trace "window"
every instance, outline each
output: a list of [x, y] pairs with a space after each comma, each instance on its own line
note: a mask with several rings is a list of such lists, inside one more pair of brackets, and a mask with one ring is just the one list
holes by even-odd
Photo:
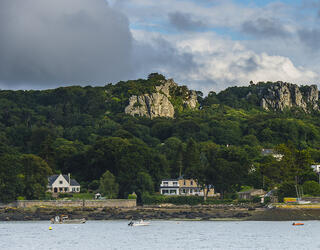
[[182, 193], [186, 193], [186, 189], [184, 189], [183, 188]]
[[61, 186], [59, 189], [59, 192], [62, 192], [63, 188]]
[[63, 181], [61, 180], [60, 179], [59, 184], [63, 184]]
[[170, 194], [176, 194], [176, 190], [170, 190]]
[[64, 191], [67, 192], [68, 190], [67, 186], [66, 188], [65, 186]]
[[168, 182], [163, 182], [163, 185], [168, 186]]
[[183, 183], [183, 185], [186, 185], [186, 180], [184, 180]]
[[79, 191], [79, 188], [77, 188], [77, 191]]
[[193, 192], [193, 189], [190, 189], [190, 194], [194, 193]]
[[191, 179], [190, 183], [191, 187], [193, 185], [193, 181]]
[[75, 188], [72, 188], [72, 192], [75, 192]]
[[173, 182], [173, 186], [177, 186], [178, 184], [178, 182]]
[[168, 190], [162, 190], [162, 194], [167, 194], [168, 192]]

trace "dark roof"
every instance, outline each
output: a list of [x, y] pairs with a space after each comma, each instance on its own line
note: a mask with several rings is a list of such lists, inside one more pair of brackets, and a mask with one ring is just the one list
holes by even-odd
[[[51, 186], [53, 186], [51, 185], [55, 182], [59, 175], [53, 175], [49, 177], [48, 178], [48, 185]], [[70, 179], [70, 186], [80, 186], [80, 184], [74, 179]], [[68, 175], [62, 175], [67, 182], [69, 182], [68, 179], [69, 178]]]
[[262, 153], [261, 151], [262, 155], [265, 155], [274, 154], [274, 150], [272, 149], [262, 149]]
[[80, 186], [80, 185], [75, 179], [71, 179], [70, 181], [70, 185], [73, 186]]
[[48, 178], [48, 185], [51, 186], [52, 186], [52, 185], [56, 179], [57, 179], [59, 175], [53, 175], [49, 177]]
[[161, 181], [178, 181], [178, 179], [164, 179]]

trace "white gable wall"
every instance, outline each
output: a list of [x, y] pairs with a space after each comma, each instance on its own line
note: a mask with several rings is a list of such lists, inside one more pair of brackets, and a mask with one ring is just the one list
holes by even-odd
[[[59, 189], [58, 190], [58, 192], [70, 192], [71, 190], [70, 191], [70, 186], [68, 182], [62, 175], [63, 174], [60, 174], [57, 179], [56, 179], [52, 185], [53, 190], [55, 188]], [[60, 191], [61, 189], [59, 188], [64, 188], [62, 189], [64, 190]], [[67, 190], [64, 189], [67, 188]]]

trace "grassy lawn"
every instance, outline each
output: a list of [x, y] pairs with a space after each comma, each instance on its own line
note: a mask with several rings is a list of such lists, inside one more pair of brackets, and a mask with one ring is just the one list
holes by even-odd
[[92, 193], [74, 193], [73, 192], [72, 197], [61, 197], [57, 199], [68, 200], [93, 200], [94, 198], [94, 194]]
[[73, 198], [71, 199], [75, 200], [79, 199], [84, 200], [82, 199], [86, 200], [90, 200], [94, 199], [94, 194], [92, 193], [75, 193], [74, 195], [73, 193]]

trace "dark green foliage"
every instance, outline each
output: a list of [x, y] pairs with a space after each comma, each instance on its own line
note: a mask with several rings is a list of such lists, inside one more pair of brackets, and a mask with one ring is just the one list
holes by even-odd
[[203, 197], [197, 196], [174, 196], [154, 195], [150, 195], [146, 193], [142, 196], [142, 202], [147, 205], [150, 204], [159, 204], [168, 203], [178, 205], [184, 205], [186, 204], [191, 205], [195, 205], [203, 203], [204, 200]]
[[302, 185], [304, 194], [314, 196], [319, 196], [320, 194], [320, 184], [318, 182], [314, 181], [307, 181]]
[[59, 193], [58, 196], [60, 198], [69, 198], [73, 197], [73, 194], [71, 193]]
[[[298, 109], [287, 110], [283, 112], [269, 112], [262, 110], [259, 106], [258, 88], [272, 83], [261, 83], [247, 87], [233, 87], [219, 93], [210, 92], [206, 98], [197, 92], [201, 108], [197, 110], [189, 110], [182, 101], [190, 94], [185, 86], [170, 88], [170, 98], [176, 111], [174, 119], [158, 118], [151, 120], [144, 117], [134, 117], [123, 114], [130, 96], [154, 92], [156, 87], [166, 78], [158, 73], [152, 73], [145, 79], [109, 84], [103, 87], [85, 87], [75, 86], [39, 91], [0, 91], [0, 201], [11, 201], [20, 196], [27, 198], [39, 198], [44, 197], [47, 176], [51, 168], [54, 173], [71, 173], [83, 186], [82, 190], [97, 190], [97, 182], [106, 171], [112, 173], [119, 186], [118, 197], [126, 198], [129, 194], [136, 192], [140, 199], [146, 192], [151, 195], [159, 190], [159, 184], [163, 178], [176, 178], [182, 175], [196, 179], [202, 187], [214, 188], [224, 196], [228, 193], [233, 194], [240, 190], [241, 185], [249, 185], [256, 188], [272, 189], [280, 185], [280, 195], [290, 194], [290, 189], [287, 184], [295, 181], [296, 176], [300, 185], [309, 181], [316, 181], [317, 177], [310, 167], [310, 163], [320, 163], [320, 117], [318, 112], [305, 113]], [[261, 148], [274, 148], [285, 156], [279, 162], [272, 157], [261, 157]]]
[[255, 203], [260, 203], [261, 201], [261, 197], [257, 196], [256, 196], [252, 198], [252, 202]]
[[280, 186], [278, 190], [278, 193], [279, 201], [283, 201], [283, 198], [286, 197], [295, 197], [297, 196], [296, 191], [296, 183], [292, 181], [284, 181]]

